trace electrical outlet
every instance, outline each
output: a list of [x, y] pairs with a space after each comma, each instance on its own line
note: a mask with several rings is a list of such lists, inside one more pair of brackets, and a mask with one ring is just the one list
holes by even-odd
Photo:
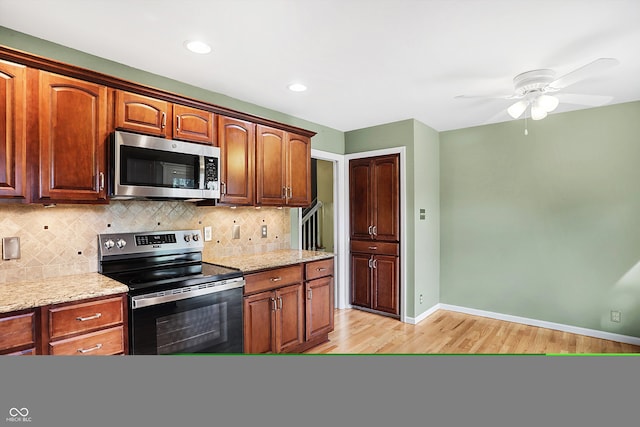
[[261, 236], [262, 238], [266, 238], [267, 236], [267, 225], [262, 225], [261, 228]]
[[420, 294], [419, 297], [419, 303], [422, 304], [423, 304], [423, 294]]
[[208, 226], [204, 227], [204, 240], [207, 241], [211, 241], [212, 239], [212, 228], [211, 226]]
[[614, 322], [618, 323], [621, 322], [621, 312], [619, 311], [612, 310], [611, 313], [611, 321]]

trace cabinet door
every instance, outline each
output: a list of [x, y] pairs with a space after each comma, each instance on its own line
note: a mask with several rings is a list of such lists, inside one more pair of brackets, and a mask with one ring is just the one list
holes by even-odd
[[372, 163], [374, 180], [372, 190], [374, 195], [373, 202], [373, 225], [374, 239], [388, 241], [399, 241], [399, 175], [398, 173], [399, 155], [392, 155], [374, 159]]
[[34, 350], [36, 343], [36, 316], [35, 311], [30, 310], [4, 314], [0, 316], [0, 354], [22, 354], [22, 350], [28, 347], [28, 350]]
[[286, 193], [287, 189], [286, 178], [286, 147], [285, 132], [280, 130], [260, 125], [256, 126], [256, 203], [259, 205], [267, 205], [284, 206], [286, 203]]
[[194, 108], [181, 105], [173, 105], [173, 111], [174, 119], [173, 138], [193, 142], [213, 145], [217, 145], [215, 127], [214, 113]]
[[311, 143], [310, 138], [289, 133], [287, 136], [287, 180], [288, 192], [287, 205], [294, 207], [309, 207], [311, 203]]
[[40, 144], [40, 201], [106, 201], [104, 184], [106, 167], [105, 145], [107, 137], [107, 87], [46, 72], [40, 72], [39, 114]]
[[0, 61], [0, 198], [25, 198], [26, 194], [26, 139], [25, 135], [26, 115], [25, 109], [26, 103], [26, 68], [21, 65]]
[[352, 253], [351, 258], [351, 304], [368, 308], [371, 308], [371, 282], [372, 278], [371, 265], [371, 260], [372, 256], [367, 254]]
[[221, 192], [220, 203], [236, 205], [250, 205], [254, 204], [255, 170], [255, 123], [219, 116], [218, 131], [218, 141], [221, 153]]
[[275, 313], [276, 352], [280, 353], [290, 351], [304, 342], [304, 307], [303, 284], [296, 284], [277, 289], [275, 292], [277, 309]]
[[168, 129], [172, 129], [170, 109], [171, 105], [165, 101], [128, 92], [117, 90], [115, 104], [115, 124], [116, 128], [124, 130], [165, 137], [168, 135]]
[[275, 292], [269, 291], [249, 296], [244, 298], [244, 353], [250, 354], [267, 353], [272, 353], [274, 350], [275, 338], [274, 331], [275, 321], [274, 310], [276, 306]]
[[305, 285], [306, 305], [306, 330], [305, 336], [306, 340], [314, 339], [317, 335], [322, 335], [331, 332], [334, 328], [334, 318], [333, 314], [334, 302], [334, 282], [333, 277], [327, 276], [307, 282]]
[[352, 239], [372, 239], [371, 231], [373, 226], [372, 209], [372, 179], [369, 159], [355, 159], [350, 161], [349, 168], [350, 194], [350, 231]]
[[395, 315], [399, 315], [399, 268], [398, 257], [382, 255], [375, 255], [373, 262], [373, 303], [371, 308], [380, 311]]

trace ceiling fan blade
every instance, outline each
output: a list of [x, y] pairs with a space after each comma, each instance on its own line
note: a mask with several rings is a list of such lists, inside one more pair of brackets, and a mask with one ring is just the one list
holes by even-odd
[[599, 58], [575, 70], [570, 72], [548, 84], [548, 87], [552, 89], [561, 89], [569, 86], [592, 75], [610, 68], [619, 64], [618, 60], [614, 58]]
[[514, 94], [503, 95], [495, 94], [487, 94], [485, 95], [458, 95], [453, 98], [458, 99], [515, 99], [520, 97]]
[[563, 103], [591, 106], [602, 106], [607, 104], [613, 100], [613, 96], [591, 95], [585, 94], [563, 93], [557, 93], [553, 95], [555, 96]]

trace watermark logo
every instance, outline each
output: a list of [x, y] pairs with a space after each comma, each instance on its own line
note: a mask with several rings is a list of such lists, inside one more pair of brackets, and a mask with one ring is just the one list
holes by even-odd
[[22, 408], [12, 407], [9, 411], [9, 417], [6, 417], [5, 420], [7, 422], [32, 422], [32, 418], [33, 417], [29, 416], [30, 412], [28, 408], [24, 407]]

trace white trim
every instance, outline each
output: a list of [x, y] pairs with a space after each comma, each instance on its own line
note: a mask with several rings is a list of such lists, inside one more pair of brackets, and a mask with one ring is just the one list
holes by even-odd
[[[349, 182], [348, 178], [349, 168], [347, 167], [349, 160], [393, 154], [400, 154], [400, 162], [399, 166], [400, 172], [400, 257], [401, 263], [400, 270], [401, 280], [400, 287], [401, 297], [400, 320], [405, 323], [409, 323], [409, 319], [406, 315], [407, 311], [407, 257], [408, 259], [406, 232], [407, 215], [406, 210], [407, 193], [406, 176], [406, 147], [402, 146], [385, 149], [354, 153], [345, 155], [345, 183]], [[346, 228], [345, 237], [348, 243], [350, 242], [349, 205], [349, 186], [345, 185], [345, 224]], [[348, 279], [345, 283], [346, 287], [345, 292], [348, 297]], [[347, 266], [349, 265], [349, 261], [347, 257]]]
[[419, 316], [415, 318], [407, 317], [407, 321], [406, 323], [414, 324], [418, 324], [419, 323], [426, 318], [440, 309], [441, 309], [440, 304], [435, 305], [419, 315]]
[[[345, 156], [343, 155], [312, 149], [310, 157], [321, 160], [330, 161], [334, 163], [333, 173], [334, 177], [334, 239], [335, 269], [335, 298], [334, 305], [340, 309], [348, 307], [348, 270], [349, 262], [347, 245], [348, 219], [345, 208], [348, 199], [343, 195], [348, 192], [346, 189], [345, 172]], [[300, 213], [300, 219], [299, 224], [301, 225], [302, 209], [299, 209]], [[300, 232], [300, 241], [303, 235]], [[303, 247], [301, 241], [299, 247]]]
[[440, 309], [453, 311], [473, 315], [522, 324], [577, 334], [602, 339], [625, 343], [635, 345], [640, 345], [640, 338], [631, 336], [596, 330], [568, 325], [511, 315], [492, 312], [470, 308], [440, 303], [436, 307]]

